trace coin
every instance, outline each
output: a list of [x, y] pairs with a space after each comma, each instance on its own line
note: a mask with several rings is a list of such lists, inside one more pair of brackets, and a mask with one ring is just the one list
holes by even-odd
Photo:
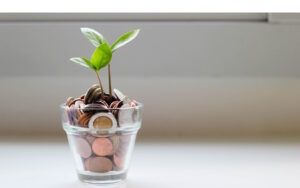
[[117, 170], [119, 170], [123, 168], [124, 166], [124, 159], [122, 159], [119, 155], [115, 154], [114, 154], [113, 158], [115, 166], [117, 167]]
[[131, 101], [128, 97], [123, 94], [122, 92], [115, 88], [114, 90], [113, 90], [115, 94], [119, 100], [124, 102], [125, 103], [130, 103]]
[[101, 137], [100, 138], [96, 138], [92, 144], [92, 151], [98, 156], [108, 156], [113, 154], [113, 146], [111, 141], [109, 140], [111, 139]]
[[86, 139], [90, 144], [94, 143], [92, 142], [97, 138], [91, 135], [89, 133], [86, 137]]
[[99, 98], [100, 100], [101, 94], [101, 89], [99, 88], [98, 88], [94, 89], [94, 90], [91, 94], [89, 99], [89, 103], [93, 103], [97, 101]]
[[84, 103], [86, 104], [90, 104], [91, 102], [91, 96], [95, 89], [100, 88], [99, 86], [95, 84], [95, 86], [94, 84], [91, 88], [90, 87], [86, 93]]
[[89, 122], [89, 128], [94, 129], [107, 129], [112, 128], [117, 126], [117, 122], [113, 114], [111, 113], [95, 113], [91, 118]]
[[104, 105], [105, 106], [108, 108], [109, 107], [108, 103], [104, 100], [100, 99], [95, 102], [95, 103]]
[[126, 103], [125, 105], [124, 103], [118, 111], [118, 122], [120, 127], [125, 126], [131, 125], [133, 124], [133, 120], [134, 108], [133, 108], [128, 104]]
[[72, 125], [77, 125], [78, 123], [79, 116], [78, 111], [75, 107], [76, 106], [72, 105], [69, 107], [69, 118]]
[[89, 167], [90, 161], [92, 157], [88, 158], [84, 161], [84, 169], [87, 171], [89, 171]]
[[123, 105], [123, 102], [121, 101], [116, 101], [118, 102], [114, 103], [114, 107], [113, 105], [111, 111], [116, 118], [118, 118], [118, 114], [119, 110], [118, 108]]
[[69, 107], [67, 105], [65, 109], [65, 110], [68, 122], [70, 125], [73, 125], [73, 120], [71, 112]]
[[114, 108], [114, 105], [117, 105], [115, 104], [121, 101], [114, 101], [110, 104], [109, 108]]
[[100, 173], [108, 172], [112, 170], [112, 161], [109, 159], [105, 157], [91, 157], [85, 161], [85, 167], [88, 171], [95, 172], [102, 172]]
[[80, 115], [79, 118], [78, 122], [80, 126], [84, 127], [88, 127], [88, 124], [90, 119], [92, 115], [90, 114], [89, 114], [84, 113]]
[[87, 157], [91, 156], [92, 152], [91, 147], [87, 141], [87, 140], [84, 139], [80, 137], [75, 137], [74, 142], [76, 150], [76, 151], [80, 156], [84, 158], [89, 158]]
[[73, 97], [69, 97], [66, 102], [66, 104], [69, 108], [71, 104], [74, 100], [74, 98]]
[[75, 107], [75, 108], [79, 109], [84, 107], [85, 105], [83, 101], [81, 100], [77, 100], [74, 105]]
[[132, 100], [130, 104], [132, 106], [130, 107], [134, 107], [138, 106], [138, 102], [136, 100]]
[[104, 112], [108, 112], [108, 110], [106, 106], [102, 104], [92, 103], [93, 104], [88, 104], [83, 107], [82, 110], [85, 113], [89, 113]]
[[138, 109], [140, 108], [134, 108], [138, 106], [138, 102], [134, 100], [132, 100], [131, 104], [130, 102], [131, 107], [134, 107], [133, 116], [133, 122], [137, 122], [140, 121], [141, 117], [141, 110]]
[[113, 89], [114, 93], [118, 99], [122, 101], [126, 96], [120, 91], [117, 89], [115, 88]]
[[119, 136], [118, 135], [114, 135], [110, 137], [110, 139], [113, 145], [113, 152], [117, 151], [117, 150], [119, 146], [119, 141], [120, 143], [119, 139]]
[[113, 96], [108, 95], [110, 94], [104, 94], [103, 99], [109, 104], [113, 103], [111, 102], [118, 100]]
[[81, 100], [77, 100], [74, 104], [76, 111], [77, 109], [78, 116], [79, 116], [83, 113], [82, 110], [85, 106], [84, 102]]
[[131, 137], [131, 135], [123, 135], [119, 137], [119, 144], [117, 149], [115, 153], [116, 154], [120, 157], [121, 157], [125, 156], [127, 152], [130, 145]]
[[84, 94], [80, 96], [80, 100], [81, 98], [84, 102], [85, 96], [85, 94]]

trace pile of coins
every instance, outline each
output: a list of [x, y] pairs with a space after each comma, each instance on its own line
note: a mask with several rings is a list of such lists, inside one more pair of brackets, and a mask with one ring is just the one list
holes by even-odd
[[113, 134], [105, 134], [106, 132], [98, 131], [102, 129], [104, 130], [127, 126], [132, 126], [134, 122], [138, 121], [139, 116], [135, 108], [139, 104], [134, 100], [130, 99], [117, 89], [114, 89], [114, 94], [111, 96], [101, 93], [101, 88], [97, 85], [93, 85], [85, 94], [77, 98], [69, 97], [66, 102], [66, 113], [69, 126], [77, 126], [87, 128], [87, 130], [97, 130], [96, 134], [87, 133], [80, 135], [73, 135], [68, 139], [72, 139], [73, 146], [76, 153], [81, 157], [83, 166], [86, 171], [103, 173], [115, 170], [123, 170], [126, 159], [127, 152], [131, 139], [131, 135]]
[[70, 138], [72, 141], [75, 152], [81, 157], [84, 170], [92, 172], [98, 172], [103, 173], [111, 171], [115, 171], [122, 170], [124, 167], [126, 160], [128, 149], [130, 145], [131, 139], [131, 135], [114, 135], [107, 137], [96, 137], [92, 135], [88, 134], [83, 136], [73, 136]]
[[102, 128], [106, 129], [125, 126], [130, 125], [138, 119], [138, 115], [136, 110], [131, 107], [135, 107], [139, 104], [134, 100], [130, 99], [118, 90], [114, 88], [114, 95], [110, 96], [106, 94], [101, 94], [101, 88], [97, 85], [93, 85], [85, 94], [78, 98], [69, 97], [66, 102], [66, 111], [69, 125], [84, 127], [88, 127], [91, 129], [98, 128]]

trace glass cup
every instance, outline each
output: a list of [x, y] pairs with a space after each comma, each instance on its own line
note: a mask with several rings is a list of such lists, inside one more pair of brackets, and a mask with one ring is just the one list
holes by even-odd
[[61, 105], [62, 117], [62, 125], [67, 135], [70, 148], [72, 152], [75, 163], [78, 176], [81, 181], [89, 183], [114, 183], [126, 179], [132, 152], [135, 144], [136, 134], [141, 126], [142, 118], [142, 113], [143, 107], [141, 103], [137, 103], [135, 105], [124, 108], [109, 108], [105, 110], [97, 108], [90, 108], [84, 112], [83, 107], [79, 105], [66, 106], [65, 104]]

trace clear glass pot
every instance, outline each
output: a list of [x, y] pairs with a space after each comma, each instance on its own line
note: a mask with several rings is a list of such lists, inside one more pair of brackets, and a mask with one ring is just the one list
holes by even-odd
[[143, 107], [141, 103], [137, 103], [136, 105], [124, 108], [109, 108], [105, 109], [91, 108], [83, 110], [84, 106], [80, 105], [66, 106], [65, 104], [61, 105], [62, 117], [62, 125], [67, 135], [70, 148], [72, 152], [75, 163], [78, 176], [81, 181], [91, 183], [111, 183], [118, 182], [126, 178], [132, 152], [134, 148], [136, 135], [141, 126], [142, 118], [142, 113]]

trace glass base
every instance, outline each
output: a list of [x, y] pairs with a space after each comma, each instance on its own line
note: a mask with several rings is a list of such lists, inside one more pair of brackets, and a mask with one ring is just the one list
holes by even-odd
[[78, 173], [78, 178], [79, 176], [80, 181], [87, 183], [98, 184], [108, 184], [117, 183], [121, 181], [126, 179], [127, 173], [128, 172], [124, 172], [115, 174], [108, 173], [104, 173], [102, 174], [96, 173], [86, 174], [88, 173], [82, 174], [83, 173]]

